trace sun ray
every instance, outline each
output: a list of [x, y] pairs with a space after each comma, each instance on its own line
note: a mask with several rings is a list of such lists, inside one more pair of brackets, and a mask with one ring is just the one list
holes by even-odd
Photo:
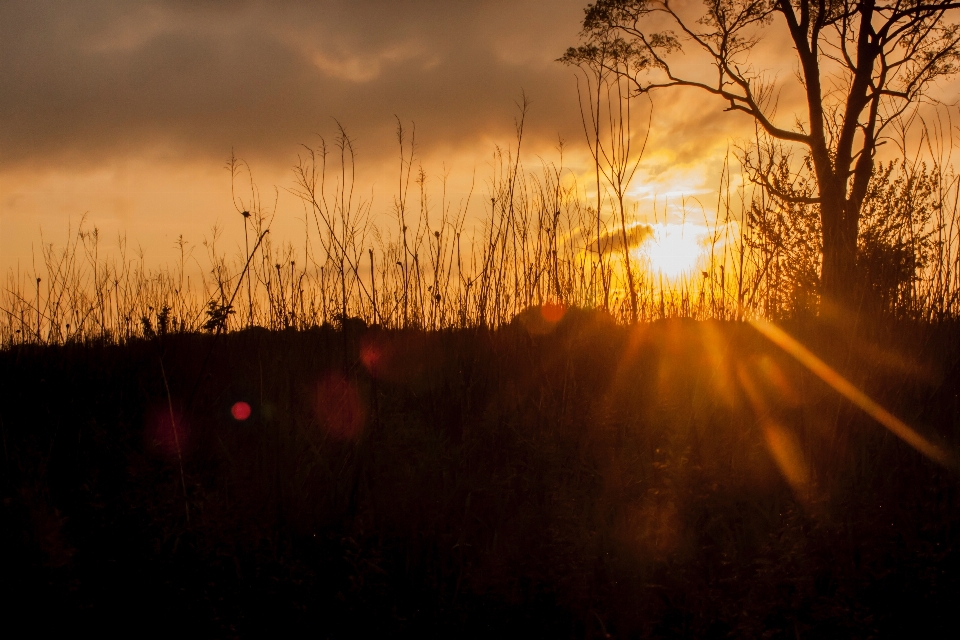
[[784, 478], [791, 487], [797, 497], [808, 504], [811, 497], [810, 470], [796, 437], [774, 419], [757, 384], [743, 365], [738, 365], [737, 370], [739, 381], [760, 423], [768, 450]]
[[902, 440], [922, 454], [944, 466], [955, 468], [957, 464], [955, 459], [935, 444], [925, 438], [884, 408], [811, 352], [798, 341], [771, 322], [758, 319], [750, 321], [752, 325], [762, 334], [783, 349], [835, 390], [852, 402]]

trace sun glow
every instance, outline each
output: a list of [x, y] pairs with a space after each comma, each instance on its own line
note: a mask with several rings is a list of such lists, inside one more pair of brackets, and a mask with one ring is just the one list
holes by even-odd
[[640, 258], [649, 261], [649, 267], [652, 273], [661, 275], [670, 280], [689, 274], [697, 267], [697, 263], [703, 252], [702, 244], [703, 230], [693, 225], [671, 224], [653, 225], [653, 235], [635, 250]]

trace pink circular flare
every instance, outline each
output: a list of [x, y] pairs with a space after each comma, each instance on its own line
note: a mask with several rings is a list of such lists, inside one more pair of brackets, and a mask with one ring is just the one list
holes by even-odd
[[244, 421], [248, 419], [252, 412], [250, 405], [244, 401], [240, 401], [231, 406], [231, 414], [236, 421]]
[[151, 450], [169, 460], [180, 458], [189, 447], [190, 441], [190, 431], [183, 417], [178, 410], [171, 411], [169, 407], [161, 405], [153, 409], [149, 415], [144, 433], [145, 442]]
[[383, 349], [377, 344], [370, 342], [361, 346], [360, 353], [360, 359], [365, 367], [371, 375], [377, 375], [382, 368], [382, 362], [384, 358]]
[[548, 303], [541, 306], [541, 313], [544, 320], [550, 323], [557, 323], [562, 319], [566, 312], [566, 306], [559, 304]]
[[335, 439], [343, 441], [354, 439], [359, 435], [363, 428], [366, 417], [366, 411], [362, 400], [355, 386], [339, 374], [333, 373], [327, 376], [316, 385], [315, 410], [322, 427]]

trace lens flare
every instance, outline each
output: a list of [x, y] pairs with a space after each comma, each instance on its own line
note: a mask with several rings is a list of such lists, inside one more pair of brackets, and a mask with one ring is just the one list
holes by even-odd
[[370, 331], [362, 337], [359, 350], [360, 362], [371, 376], [379, 379], [389, 377], [395, 367], [394, 356], [396, 350], [393, 339], [387, 333], [380, 331]]
[[551, 333], [566, 313], [567, 309], [564, 305], [551, 303], [547, 303], [541, 306], [529, 306], [515, 316], [514, 323], [518, 324], [528, 331], [531, 335], [545, 335]]
[[702, 343], [702, 349], [705, 356], [709, 378], [712, 382], [713, 389], [719, 398], [727, 407], [732, 408], [736, 405], [737, 394], [731, 381], [728, 350], [729, 346], [716, 325], [711, 320], [699, 324]]
[[[804, 458], [799, 444], [795, 436], [773, 419], [762, 393], [760, 387], [743, 365], [738, 365], [737, 370], [741, 385], [760, 423], [768, 450], [784, 478], [791, 487], [798, 498], [805, 502], [809, 503], [811, 497], [810, 473], [808, 463]], [[762, 376], [766, 376], [770, 368], [762, 364], [755, 369]]]
[[540, 310], [544, 320], [550, 323], [557, 323], [562, 319], [566, 312], [566, 307], [561, 304], [548, 303], [541, 306]]
[[958, 462], [942, 449], [922, 436], [867, 395], [811, 352], [799, 342], [780, 328], [769, 322], [761, 320], [755, 320], [750, 323], [762, 334], [780, 347], [836, 391], [845, 397], [903, 441], [925, 456], [945, 466], [955, 468]]
[[366, 419], [366, 409], [355, 386], [342, 375], [332, 372], [317, 384], [315, 399], [315, 411], [321, 425], [332, 438], [339, 440], [351, 440], [357, 437], [362, 430]]
[[381, 362], [383, 358], [383, 349], [377, 344], [369, 343], [361, 346], [360, 353], [360, 359], [365, 368], [373, 375], [379, 373]]
[[181, 413], [176, 410], [171, 411], [168, 407], [161, 405], [151, 411], [147, 417], [144, 434], [147, 446], [161, 456], [170, 460], [174, 460], [181, 456], [184, 449], [186, 449], [190, 441], [190, 431]]
[[238, 421], [244, 421], [248, 419], [252, 412], [250, 405], [240, 400], [231, 407], [231, 414], [234, 419]]

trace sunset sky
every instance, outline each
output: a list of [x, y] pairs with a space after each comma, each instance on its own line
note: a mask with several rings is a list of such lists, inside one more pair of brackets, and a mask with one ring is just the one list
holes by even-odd
[[[482, 202], [494, 147], [511, 143], [517, 102], [523, 91], [531, 102], [523, 154], [528, 168], [535, 169], [540, 158], [555, 160], [558, 137], [567, 143], [566, 165], [583, 174], [587, 166], [573, 70], [555, 61], [576, 41], [586, 0], [500, 0], [453, 2], [436, 0], [276, 2], [159, 0], [151, 1], [22, 2], [7, 0], [0, 5], [0, 269], [28, 268], [43, 240], [63, 243], [68, 227], [86, 214], [112, 247], [119, 232], [144, 249], [148, 263], [170, 261], [177, 235], [198, 244], [217, 221], [225, 226], [227, 244], [238, 241], [226, 162], [232, 150], [249, 163], [265, 200], [272, 201], [274, 186], [281, 189], [276, 230], [294, 235], [303, 213], [294, 198], [282, 190], [293, 185], [292, 168], [303, 143], [314, 143], [318, 134], [333, 139], [336, 118], [355, 140], [361, 185], [373, 190], [373, 214], [389, 214], [399, 165], [394, 118], [416, 123], [418, 154], [435, 193], [439, 193], [440, 175], [449, 171], [451, 201], [461, 200], [475, 172], [477, 200]], [[703, 196], [708, 209], [730, 137], [750, 131], [744, 116], [722, 113], [722, 105], [694, 92], [656, 95], [651, 142], [634, 187], [642, 216], [650, 213], [653, 197]]]

